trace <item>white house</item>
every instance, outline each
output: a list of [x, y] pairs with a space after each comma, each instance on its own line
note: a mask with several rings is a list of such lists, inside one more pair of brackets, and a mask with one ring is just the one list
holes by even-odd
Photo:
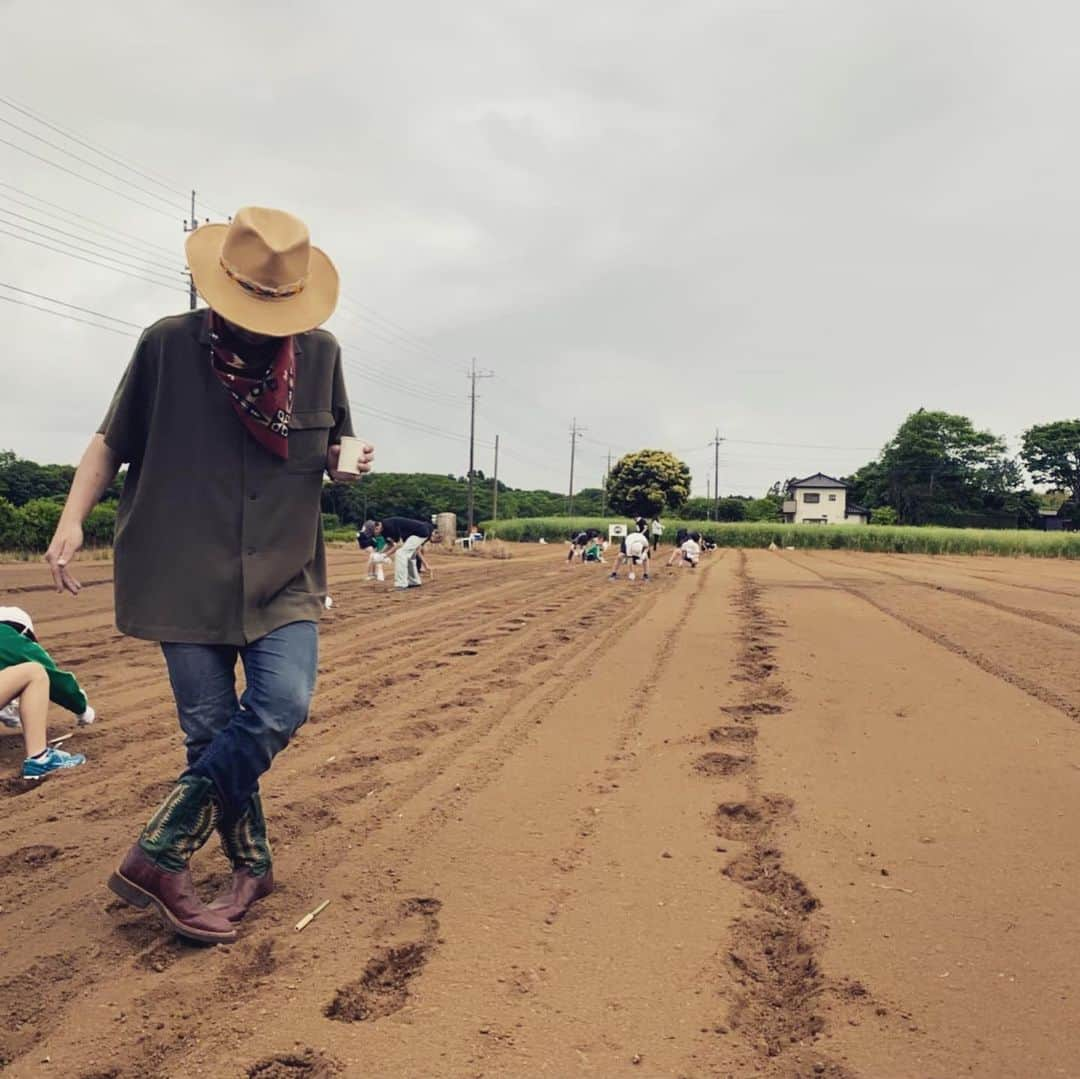
[[821, 473], [792, 482], [788, 485], [786, 501], [782, 504], [785, 523], [812, 524], [867, 524], [869, 520], [869, 511], [848, 501], [849, 484]]

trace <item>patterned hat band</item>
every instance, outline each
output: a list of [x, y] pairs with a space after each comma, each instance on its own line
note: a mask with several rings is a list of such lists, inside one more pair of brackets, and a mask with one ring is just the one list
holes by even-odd
[[282, 299], [294, 296], [302, 292], [307, 282], [307, 275], [297, 281], [280, 286], [268, 286], [247, 277], [226, 262], [222, 255], [219, 259], [221, 267], [230, 279], [237, 283], [244, 290], [261, 299]]

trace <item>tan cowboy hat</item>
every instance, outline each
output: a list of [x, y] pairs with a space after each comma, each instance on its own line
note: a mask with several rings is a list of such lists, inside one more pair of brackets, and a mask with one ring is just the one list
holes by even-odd
[[206, 224], [190, 234], [185, 244], [188, 264], [197, 290], [211, 308], [232, 323], [252, 332], [280, 338], [309, 330], [323, 324], [335, 310], [339, 287], [337, 271], [325, 252], [311, 245], [307, 225], [285, 211], [256, 207], [241, 208], [229, 224]]

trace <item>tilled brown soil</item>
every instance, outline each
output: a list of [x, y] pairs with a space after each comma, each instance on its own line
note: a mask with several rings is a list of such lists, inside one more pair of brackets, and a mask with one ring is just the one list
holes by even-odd
[[[280, 888], [252, 912], [233, 947], [187, 946], [107, 892], [103, 881], [180, 768], [181, 754], [167, 681], [156, 646], [119, 638], [111, 624], [110, 564], [81, 566], [90, 586], [77, 601], [51, 594], [39, 566], [0, 566], [5, 599], [32, 609], [45, 644], [84, 680], [102, 720], [67, 743], [91, 757], [87, 768], [30, 787], [16, 778], [21, 740], [0, 736], [0, 1015], [0, 1059], [11, 1076], [109, 1077], [550, 1076], [1042, 1076], [1079, 1074], [1074, 973], [1080, 960], [1075, 823], [1080, 812], [1080, 679], [1076, 667], [1080, 566], [1026, 561], [869, 556], [835, 552], [716, 552], [697, 572], [661, 573], [651, 584], [609, 583], [595, 567], [564, 567], [558, 550], [521, 546], [510, 561], [441, 559], [435, 584], [400, 597], [365, 582], [354, 551], [335, 551], [314, 713], [263, 785]], [[207, 848], [195, 861], [197, 882], [208, 893], [226, 878], [221, 852]], [[300, 934], [295, 921], [326, 898], [330, 906]]]

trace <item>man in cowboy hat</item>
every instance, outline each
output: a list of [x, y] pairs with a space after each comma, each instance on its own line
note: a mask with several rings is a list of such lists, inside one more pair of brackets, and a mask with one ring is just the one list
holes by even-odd
[[[356, 461], [340, 461], [341, 437], [353, 435], [339, 344], [319, 326], [332, 314], [338, 297], [338, 274], [326, 254], [311, 245], [305, 224], [284, 211], [245, 207], [228, 225], [206, 224], [187, 238], [187, 257], [194, 283], [210, 308], [163, 319], [144, 331], [99, 430], [82, 458], [47, 557], [58, 591], [80, 591], [68, 563], [82, 544], [82, 523], [123, 462], [129, 463], [118, 514], [115, 543], [115, 603], [118, 628], [128, 635], [161, 642], [187, 750], [187, 767], [108, 883], [117, 894], [141, 908], [153, 903], [174, 930], [197, 941], [226, 942], [236, 938], [236, 922], [273, 887], [270, 850], [258, 791], [259, 779], [307, 716], [317, 669], [317, 620], [324, 605], [327, 577], [319, 507], [324, 472], [345, 480], [370, 470], [371, 446]], [[217, 827], [234, 871], [230, 890], [206, 907], [195, 893], [187, 863]], [[244, 665], [246, 688], [238, 698], [234, 678], [237, 659]]]

